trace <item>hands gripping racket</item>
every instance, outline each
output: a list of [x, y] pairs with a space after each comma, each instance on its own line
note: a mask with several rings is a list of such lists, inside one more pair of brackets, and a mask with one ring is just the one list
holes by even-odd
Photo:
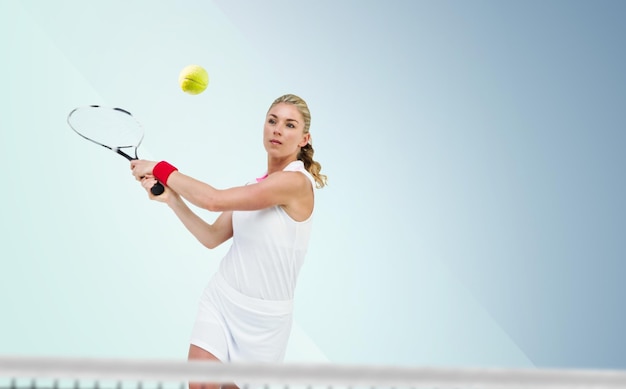
[[[143, 139], [144, 133], [143, 129], [139, 122], [127, 111], [120, 108], [103, 107], [96, 105], [91, 105], [77, 108], [71, 111], [68, 116], [67, 121], [70, 127], [82, 137], [92, 142], [111, 150], [124, 157], [129, 161], [138, 159], [137, 150]], [[161, 195], [164, 191], [164, 186], [158, 181], [151, 189], [151, 193], [156, 196]]]

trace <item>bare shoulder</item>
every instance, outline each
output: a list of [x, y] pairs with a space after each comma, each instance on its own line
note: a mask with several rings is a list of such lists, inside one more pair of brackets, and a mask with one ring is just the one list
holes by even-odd
[[296, 221], [303, 221], [309, 218], [313, 211], [314, 197], [313, 185], [308, 177], [302, 171], [281, 171], [272, 175], [276, 175], [276, 179], [282, 181], [284, 186], [286, 196], [280, 204], [290, 217]]
[[281, 171], [273, 174], [270, 177], [293, 190], [298, 191], [309, 191], [313, 188], [309, 178], [301, 171]]
[[280, 171], [271, 174], [264, 180], [260, 182], [262, 183], [267, 182], [276, 185], [284, 185], [294, 187], [303, 186], [309, 182], [305, 174], [299, 171]]

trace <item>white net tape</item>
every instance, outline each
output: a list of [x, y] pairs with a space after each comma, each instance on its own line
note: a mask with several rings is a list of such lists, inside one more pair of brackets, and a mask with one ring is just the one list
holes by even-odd
[[479, 388], [626, 388], [626, 371], [616, 370], [519, 369], [447, 368], [384, 366], [367, 366], [327, 364], [260, 364], [232, 363], [228, 364], [200, 361], [190, 361], [119, 359], [0, 357], [0, 388], [33, 389], [90, 388], [103, 389], [107, 387], [120, 388], [132, 382], [134, 388], [155, 387], [162, 388], [175, 382], [177, 388], [186, 388], [186, 382], [227, 383], [237, 382], [242, 387], [292, 388], [296, 387], [311, 388], [317, 387], [324, 388]]

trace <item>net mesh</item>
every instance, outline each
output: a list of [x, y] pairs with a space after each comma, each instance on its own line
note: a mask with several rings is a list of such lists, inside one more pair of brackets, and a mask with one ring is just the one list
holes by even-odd
[[63, 358], [0, 357], [0, 389], [186, 389], [190, 381], [211, 389], [223, 384], [235, 384], [242, 389], [262, 388], [269, 389], [314, 389], [435, 388], [626, 388], [626, 371], [615, 370], [517, 369], [467, 369], [383, 366], [355, 366], [332, 364], [268, 364], [220, 363], [201, 361], [184, 361]]

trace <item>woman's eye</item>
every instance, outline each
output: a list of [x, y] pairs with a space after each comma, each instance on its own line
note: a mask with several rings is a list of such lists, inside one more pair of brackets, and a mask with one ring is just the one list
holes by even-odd
[[275, 120], [274, 119], [270, 119], [269, 118], [268, 123], [273, 124], [275, 124]]
[[286, 125], [290, 128], [295, 128], [295, 125], [291, 123], [289, 123]]

